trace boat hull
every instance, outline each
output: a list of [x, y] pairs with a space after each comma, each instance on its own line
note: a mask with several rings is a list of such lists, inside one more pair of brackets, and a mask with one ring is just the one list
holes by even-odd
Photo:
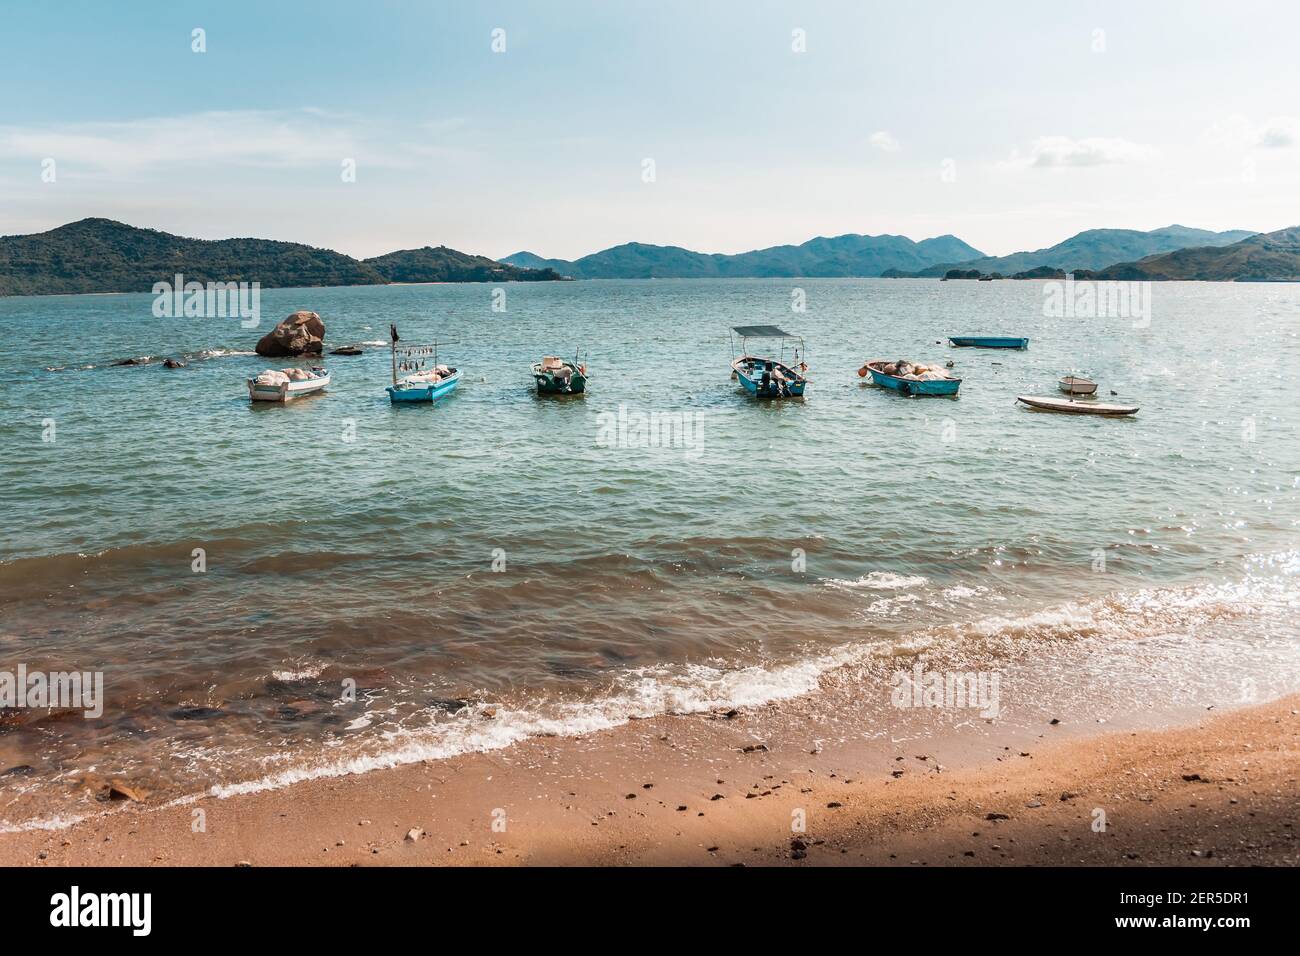
[[456, 389], [460, 379], [460, 373], [458, 372], [436, 383], [411, 383], [403, 381], [386, 387], [392, 404], [431, 403], [448, 395]]
[[1028, 347], [1029, 339], [1021, 337], [958, 336], [947, 339], [953, 347], [968, 347], [1006, 349], [1024, 349]]
[[807, 380], [800, 379], [786, 382], [784, 390], [781, 383], [769, 380], [767, 387], [763, 387], [761, 377], [753, 378], [740, 369], [735, 369], [737, 378], [747, 393], [752, 396], [759, 398], [770, 398], [799, 397], [803, 396]]
[[886, 374], [868, 365], [867, 368], [873, 382], [877, 385], [891, 389], [905, 395], [950, 396], [958, 394], [962, 379], [952, 378], [937, 380], [919, 380], [915, 381]]
[[1018, 401], [1035, 410], [1069, 414], [1111, 417], [1122, 417], [1134, 415], [1140, 410], [1138, 406], [1123, 406], [1097, 402], [1077, 402], [1069, 399], [1046, 396], [1017, 396]]
[[543, 369], [540, 364], [533, 364], [532, 370], [538, 394], [543, 395], [584, 394], [587, 376], [570, 363], [564, 363], [571, 371], [567, 384], [562, 377], [557, 377], [550, 372]]
[[1084, 379], [1069, 377], [1058, 381], [1058, 386], [1061, 391], [1067, 394], [1076, 395], [1092, 395], [1096, 393], [1098, 387], [1097, 383]]
[[330, 383], [330, 377], [327, 373], [322, 378], [300, 382], [288, 382], [277, 385], [259, 385], [255, 379], [247, 379], [250, 401], [283, 402], [324, 391]]

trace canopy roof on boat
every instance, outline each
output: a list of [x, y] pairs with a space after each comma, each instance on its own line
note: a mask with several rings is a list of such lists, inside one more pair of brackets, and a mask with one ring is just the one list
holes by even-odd
[[733, 331], [742, 337], [797, 338], [801, 337], [796, 334], [787, 332], [774, 325], [756, 325], [752, 326], [741, 326], [733, 327]]

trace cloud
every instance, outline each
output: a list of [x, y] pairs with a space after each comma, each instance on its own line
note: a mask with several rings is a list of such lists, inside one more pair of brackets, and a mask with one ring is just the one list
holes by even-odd
[[901, 146], [899, 142], [892, 133], [886, 130], [881, 130], [872, 133], [869, 139], [870, 144], [875, 148], [887, 152], [896, 152], [900, 150]]
[[1013, 150], [1011, 156], [1001, 165], [1008, 168], [1058, 168], [1126, 164], [1147, 161], [1156, 154], [1152, 147], [1123, 139], [1095, 137], [1078, 139], [1062, 136], [1044, 136], [1034, 140], [1027, 154], [1023, 154], [1017, 149]]
[[1275, 118], [1266, 122], [1259, 131], [1256, 140], [1257, 145], [1264, 148], [1284, 148], [1292, 146], [1296, 142], [1297, 136], [1296, 130], [1297, 124], [1295, 120], [1288, 118]]
[[1235, 150], [1287, 148], [1294, 145], [1300, 137], [1300, 123], [1293, 117], [1281, 116], [1271, 118], [1258, 125], [1242, 114], [1234, 114], [1216, 122], [1202, 134], [1202, 139], [1210, 145], [1220, 148]]
[[[343, 158], [363, 158], [367, 166], [411, 166], [452, 151], [442, 142], [460, 126], [460, 120], [414, 128], [428, 136], [428, 142], [399, 142], [385, 131], [350, 117], [332, 114], [315, 107], [297, 110], [248, 110], [214, 111], [122, 121], [68, 123], [26, 127], [0, 125], [0, 158], [37, 161], [52, 156], [62, 168], [81, 168], [104, 174], [129, 175], [171, 166], [305, 167], [325, 164], [338, 165]], [[410, 128], [401, 130], [402, 137], [410, 134]]]

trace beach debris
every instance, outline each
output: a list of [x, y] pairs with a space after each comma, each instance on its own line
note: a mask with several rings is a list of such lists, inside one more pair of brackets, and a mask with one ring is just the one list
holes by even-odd
[[426, 832], [421, 828], [413, 827], [407, 831], [404, 838], [406, 842], [415, 842], [424, 837]]
[[688, 810], [688, 807], [685, 805], [680, 805], [676, 808], [678, 812], [683, 812]]
[[890, 775], [895, 778], [900, 778], [904, 775], [905, 771], [902, 769], [896, 769], [891, 771]]
[[836, 801], [832, 801], [827, 803], [827, 808], [834, 809], [842, 807], [841, 803]]
[[325, 329], [323, 322], [317, 313], [304, 310], [292, 313], [258, 341], [255, 350], [258, 355], [270, 357], [295, 356], [307, 354], [322, 354]]
[[1075, 798], [1078, 794], [1071, 792], [1067, 791], [1063, 791], [1060, 795], [1060, 800], [1064, 802]]
[[719, 793], [715, 793], [709, 800], [714, 801], [725, 799], [724, 795]]
[[1062, 722], [1057, 718], [1052, 718], [1048, 723], [1053, 726], [1058, 725]]
[[741, 752], [745, 753], [764, 752], [768, 752], [769, 749], [766, 744], [762, 743], [748, 744], [741, 748]]
[[240, 860], [235, 863], [235, 868], [251, 868], [253, 864], [249, 861], [245, 860]]
[[794, 837], [790, 842], [791, 858], [797, 860], [806, 858], [808, 845], [804, 841]]
[[637, 795], [634, 793], [627, 793], [625, 799], [632, 800], [637, 798]]
[[124, 800], [136, 802], [142, 802], [148, 794], [146, 790], [128, 785], [120, 780], [114, 779], [108, 784], [104, 795], [106, 799], [113, 801], [120, 801]]
[[1032, 809], [1044, 807], [1044, 804], [1036, 799], [1025, 804], [1026, 808]]
[[996, 812], [991, 812], [985, 815], [985, 819], [989, 821], [1004, 820], [1012, 819], [1008, 814]]
[[1194, 782], [1203, 781], [1203, 779], [1199, 773], [1192, 773], [1188, 774], [1183, 774], [1182, 779], [1186, 782]]
[[809, 753], [813, 755], [820, 754], [822, 751], [822, 741], [814, 741], [813, 746]]

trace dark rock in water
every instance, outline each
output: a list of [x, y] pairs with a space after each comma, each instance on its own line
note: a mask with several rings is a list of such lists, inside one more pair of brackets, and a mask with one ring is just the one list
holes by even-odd
[[430, 706], [448, 713], [455, 713], [463, 709], [468, 706], [468, 701], [463, 699], [449, 699], [435, 698], [429, 701]]
[[0, 772], [0, 777], [17, 776], [28, 776], [35, 772], [35, 768], [29, 765], [24, 764], [14, 766]]
[[360, 355], [364, 354], [364, 350], [358, 346], [354, 345], [350, 345], [332, 349], [330, 355], [351, 356]]
[[118, 359], [111, 364], [116, 367], [125, 366], [133, 366], [141, 364], [145, 364], [141, 360], [134, 358]]
[[168, 358], [163, 363], [163, 367], [169, 369], [182, 368], [186, 367], [185, 363], [174, 359]]
[[319, 355], [323, 350], [324, 325], [318, 314], [308, 311], [300, 311], [292, 314], [259, 340], [256, 346], [256, 354], [269, 357], [295, 356], [309, 354]]
[[217, 718], [225, 715], [224, 711], [216, 708], [196, 706], [179, 708], [169, 713], [171, 718], [177, 720], [204, 720]]

